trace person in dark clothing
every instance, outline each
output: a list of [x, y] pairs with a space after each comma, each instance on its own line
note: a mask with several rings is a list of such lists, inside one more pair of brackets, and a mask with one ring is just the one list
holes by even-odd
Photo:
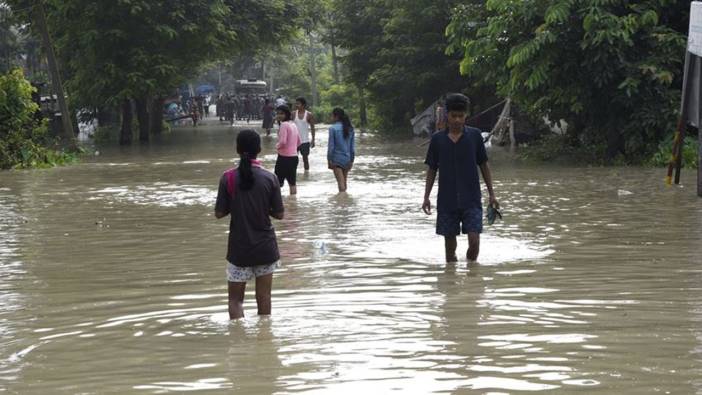
[[218, 219], [230, 215], [230, 221], [226, 270], [229, 300], [228, 307], [230, 319], [244, 318], [243, 304], [247, 280], [256, 279], [256, 298], [259, 315], [271, 315], [271, 293], [273, 273], [280, 264], [280, 256], [275, 231], [270, 218], [283, 219], [284, 211], [280, 186], [276, 176], [261, 167], [261, 162], [256, 159], [261, 150], [261, 139], [255, 131], [247, 129], [240, 132], [237, 137], [237, 151], [240, 157], [240, 162], [238, 168], [227, 170], [220, 179], [214, 215]]
[[230, 123], [232, 126], [234, 123], [234, 119], [235, 105], [231, 97], [227, 97], [227, 99], [225, 103], [226, 113], [226, 118], [225, 116], [226, 121]]
[[469, 102], [466, 96], [459, 94], [452, 94], [446, 98], [447, 128], [434, 134], [431, 139], [425, 162], [428, 166], [426, 177], [424, 200], [422, 208], [427, 215], [431, 214], [430, 195], [438, 171], [439, 174], [439, 187], [437, 203], [437, 214], [436, 233], [445, 237], [446, 262], [456, 262], [457, 237], [461, 232], [468, 235], [469, 246], [466, 256], [469, 263], [475, 263], [478, 258], [483, 215], [480, 182], [478, 171], [479, 167], [488, 191], [490, 205], [499, 208], [493, 189], [491, 172], [485, 147], [480, 130], [465, 126]]
[[274, 123], [275, 110], [269, 99], [265, 99], [265, 102], [261, 110], [263, 117], [263, 122], [262, 127], [266, 132], [266, 136], [270, 136], [270, 133]]
[[220, 122], [224, 120], [225, 112], [225, 103], [224, 99], [222, 95], [219, 95], [216, 102], [216, 116], [219, 117]]

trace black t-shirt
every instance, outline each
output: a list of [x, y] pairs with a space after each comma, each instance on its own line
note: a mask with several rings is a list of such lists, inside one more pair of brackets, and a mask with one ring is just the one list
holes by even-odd
[[258, 167], [252, 167], [255, 181], [251, 190], [242, 190], [240, 186], [240, 177], [237, 170], [233, 200], [227, 189], [227, 176], [223, 175], [220, 180], [215, 210], [222, 213], [230, 214], [230, 230], [228, 244], [227, 260], [234, 265], [243, 267], [272, 264], [280, 259], [274, 228], [270, 219], [270, 213], [284, 213], [280, 186], [276, 176], [265, 170]]
[[437, 211], [448, 212], [458, 209], [462, 210], [482, 207], [482, 201], [478, 170], [478, 166], [484, 164], [488, 159], [484, 143], [479, 129], [465, 127], [463, 133], [457, 142], [453, 142], [448, 135], [448, 129], [438, 132], [432, 136], [425, 163], [434, 170], [438, 170], [439, 176], [439, 188], [437, 202]]

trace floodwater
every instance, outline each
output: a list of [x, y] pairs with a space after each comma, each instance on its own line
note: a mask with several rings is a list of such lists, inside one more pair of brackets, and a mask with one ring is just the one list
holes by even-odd
[[[145, 147], [109, 149], [79, 165], [51, 170], [0, 172], [0, 392], [27, 394], [140, 394], [195, 391], [245, 394], [294, 393], [329, 394], [503, 394], [507, 393], [702, 394], [702, 201], [695, 197], [693, 172], [683, 173], [683, 188], [665, 188], [662, 170], [631, 168], [596, 168], [520, 165], [493, 151], [494, 185], [504, 210], [504, 221], [485, 228], [479, 266], [467, 268], [464, 260], [453, 266], [443, 263], [443, 240], [434, 234], [434, 218], [421, 213], [424, 150], [414, 141], [385, 141], [373, 135], [358, 136], [359, 152], [347, 195], [337, 195], [332, 173], [325, 168], [325, 137], [313, 151], [311, 172], [300, 176], [298, 197], [285, 197], [286, 219], [275, 223], [284, 263], [274, 278], [273, 317], [257, 318], [251, 287], [247, 293], [245, 321], [229, 322], [226, 310], [225, 249], [228, 220], [215, 220], [212, 214], [218, 178], [233, 163], [234, 129], [223, 127], [180, 128]], [[264, 139], [264, 165], [271, 170], [275, 160], [273, 139]], [[467, 242], [461, 239], [459, 256], [464, 255]]]

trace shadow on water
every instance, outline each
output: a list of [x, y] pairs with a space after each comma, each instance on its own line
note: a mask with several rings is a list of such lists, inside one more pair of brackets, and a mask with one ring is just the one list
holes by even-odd
[[[224, 270], [228, 219], [215, 221], [211, 213], [220, 174], [233, 165], [236, 128], [212, 124], [195, 129], [177, 129], [143, 147], [99, 149], [101, 154], [78, 166], [38, 171], [0, 173], [0, 390], [12, 393], [147, 393], [232, 390], [243, 393], [460, 393], [575, 392], [633, 394], [652, 393], [692, 393], [701, 391], [700, 280], [702, 209], [690, 190], [663, 188], [659, 170], [628, 168], [565, 168], [517, 165], [494, 155], [495, 185], [506, 219], [484, 229], [479, 267], [442, 263], [443, 240], [434, 234], [435, 217], [422, 214], [424, 152], [412, 143], [382, 140], [372, 135], [359, 136], [359, 151], [346, 194], [338, 194], [333, 174], [326, 168], [324, 131], [312, 152], [310, 173], [299, 176], [299, 196], [285, 197], [286, 219], [275, 222], [284, 265], [274, 277], [274, 315], [269, 319], [256, 317], [252, 285], [247, 292], [245, 321], [228, 322]], [[262, 165], [271, 170], [275, 162], [275, 138], [263, 138]], [[462, 237], [458, 248], [465, 249], [468, 242]], [[684, 185], [694, 184], [688, 173]]]

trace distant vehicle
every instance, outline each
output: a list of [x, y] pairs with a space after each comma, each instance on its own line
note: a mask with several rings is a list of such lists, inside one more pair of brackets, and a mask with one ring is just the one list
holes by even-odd
[[261, 80], [251, 79], [245, 80], [235, 80], [235, 93], [240, 94], [250, 94], [263, 95], [268, 93], [268, 87], [266, 82]]

